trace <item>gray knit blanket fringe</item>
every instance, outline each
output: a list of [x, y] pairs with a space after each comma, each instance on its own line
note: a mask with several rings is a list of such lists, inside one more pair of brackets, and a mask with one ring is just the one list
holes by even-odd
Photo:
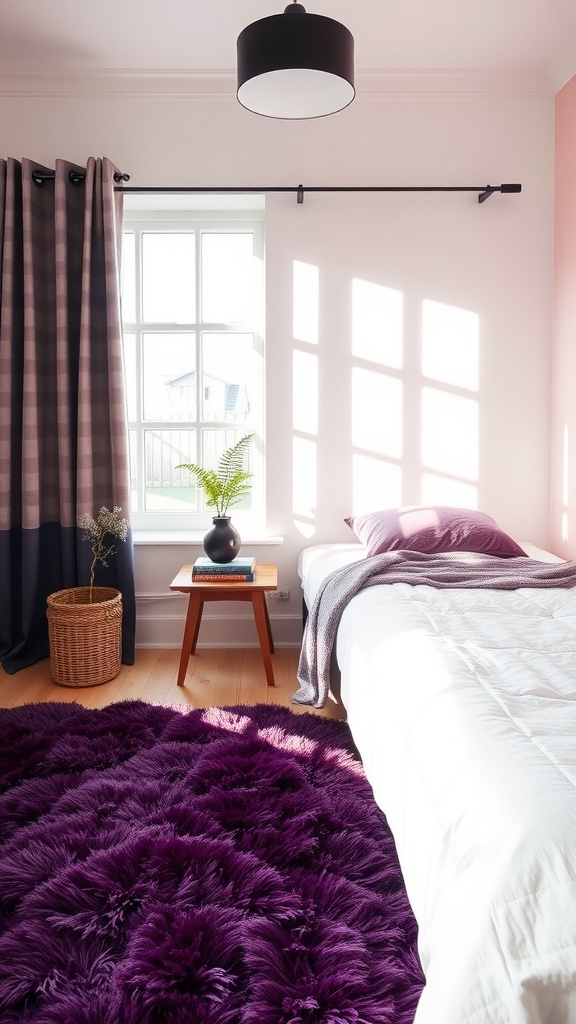
[[483, 588], [505, 590], [528, 588], [576, 587], [576, 561], [546, 563], [523, 557], [504, 559], [496, 556], [459, 552], [439, 554], [426, 554], [414, 551], [401, 550], [366, 558], [336, 570], [323, 581], [306, 620], [297, 674], [299, 686], [291, 702], [323, 708], [330, 691], [331, 664], [339, 621], [347, 604], [363, 588], [384, 584], [403, 583], [413, 585], [425, 585], [437, 588]]

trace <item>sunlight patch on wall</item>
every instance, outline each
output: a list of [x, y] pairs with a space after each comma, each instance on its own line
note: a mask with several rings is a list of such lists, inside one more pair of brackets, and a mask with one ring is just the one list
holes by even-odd
[[421, 500], [425, 503], [455, 505], [477, 509], [478, 501], [480, 410], [477, 394], [479, 386], [479, 316], [471, 311], [431, 300], [424, 300], [422, 307], [422, 376], [437, 383], [437, 387], [423, 386], [421, 401], [421, 460], [423, 469], [421, 481]]
[[474, 485], [468, 484], [439, 475], [425, 472], [422, 477], [422, 503], [426, 505], [444, 505], [472, 509], [478, 509], [478, 488]]
[[[292, 403], [292, 430], [303, 436], [293, 436], [292, 505], [295, 528], [309, 540], [314, 534], [317, 505], [317, 438], [319, 427], [319, 360], [316, 354], [295, 348], [293, 352]], [[319, 267], [294, 259], [293, 264], [293, 340], [304, 345], [317, 346], [319, 341]]]
[[386, 375], [379, 371], [370, 371], [355, 367], [352, 371], [352, 442], [354, 447], [398, 459], [402, 456], [403, 386], [400, 380]]
[[292, 506], [294, 515], [306, 520], [314, 520], [317, 506], [317, 441], [296, 437], [293, 440], [293, 497]]
[[303, 521], [298, 519], [294, 519], [294, 525], [297, 531], [306, 539], [310, 540], [315, 536], [316, 530], [315, 526], [311, 523]]
[[299, 341], [318, 345], [319, 333], [319, 267], [295, 260], [293, 264], [293, 339]]
[[293, 353], [293, 429], [300, 432], [314, 435], [318, 434], [318, 357], [312, 354], [296, 350]]
[[396, 289], [357, 278], [352, 280], [352, 354], [354, 358], [372, 364], [373, 369], [353, 365], [351, 380], [351, 438], [354, 451], [352, 457], [352, 506], [354, 514], [400, 504], [402, 495], [402, 470], [399, 464], [403, 454], [404, 385], [399, 375], [382, 372], [384, 367], [397, 372], [402, 369], [404, 358], [404, 294]]
[[352, 348], [353, 356], [392, 368], [400, 369], [403, 364], [403, 339], [404, 301], [403, 294], [397, 290], [355, 278], [352, 283]]
[[422, 371], [425, 376], [440, 382], [477, 392], [479, 384], [479, 319], [477, 313], [425, 299], [423, 303], [422, 330]]
[[352, 514], [355, 515], [380, 509], [396, 507], [402, 504], [402, 468], [398, 465], [356, 453], [353, 457], [353, 491]]
[[477, 400], [458, 396], [430, 387], [424, 387], [422, 391], [422, 462], [424, 467], [464, 481], [477, 481], [479, 469], [479, 416]]

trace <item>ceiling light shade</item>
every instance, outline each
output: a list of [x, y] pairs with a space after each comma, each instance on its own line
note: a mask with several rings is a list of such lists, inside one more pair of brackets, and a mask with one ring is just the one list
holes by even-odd
[[293, 2], [286, 7], [284, 13], [262, 19], [247, 26], [240, 34], [237, 41], [237, 97], [240, 104], [255, 113], [274, 118], [293, 119], [315, 118], [334, 113], [348, 106], [354, 98], [354, 38], [346, 27], [331, 18], [307, 13], [301, 3]]

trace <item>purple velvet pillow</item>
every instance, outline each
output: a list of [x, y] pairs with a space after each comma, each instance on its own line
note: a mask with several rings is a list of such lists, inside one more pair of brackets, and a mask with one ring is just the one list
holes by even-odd
[[425, 553], [435, 553], [455, 551], [469, 551], [507, 558], [526, 555], [514, 540], [500, 529], [495, 521], [485, 513], [461, 508], [438, 506], [411, 506], [402, 508], [388, 509], [344, 519], [367, 549], [368, 556], [396, 550], [414, 550]]

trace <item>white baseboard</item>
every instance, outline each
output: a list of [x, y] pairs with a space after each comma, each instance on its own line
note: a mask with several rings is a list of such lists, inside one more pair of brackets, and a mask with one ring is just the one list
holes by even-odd
[[[243, 643], [239, 642], [229, 643], [223, 643], [217, 640], [202, 642], [199, 640], [196, 646], [197, 651], [204, 650], [227, 649], [238, 650], [255, 648], [253, 649], [259, 649], [259, 643]], [[148, 649], [175, 649], [180, 650], [181, 646], [181, 640], [176, 643], [170, 643], [158, 641], [140, 641], [137, 639], [134, 648], [143, 650]], [[300, 644], [292, 643], [283, 643], [275, 640], [274, 643], [275, 650], [294, 649], [300, 650]]]
[[[136, 646], [140, 648], [151, 647], [180, 648], [182, 643], [187, 605], [187, 598], [178, 599], [181, 595], [174, 595], [174, 600], [170, 600], [168, 612], [165, 600], [147, 597], [136, 601]], [[259, 647], [257, 632], [250, 605], [237, 602], [236, 607], [231, 602], [232, 611], [225, 611], [222, 606], [208, 605], [203, 612], [197, 644], [198, 648], [220, 648]], [[270, 621], [274, 645], [278, 647], [301, 647], [302, 620], [299, 614], [270, 614]]]

